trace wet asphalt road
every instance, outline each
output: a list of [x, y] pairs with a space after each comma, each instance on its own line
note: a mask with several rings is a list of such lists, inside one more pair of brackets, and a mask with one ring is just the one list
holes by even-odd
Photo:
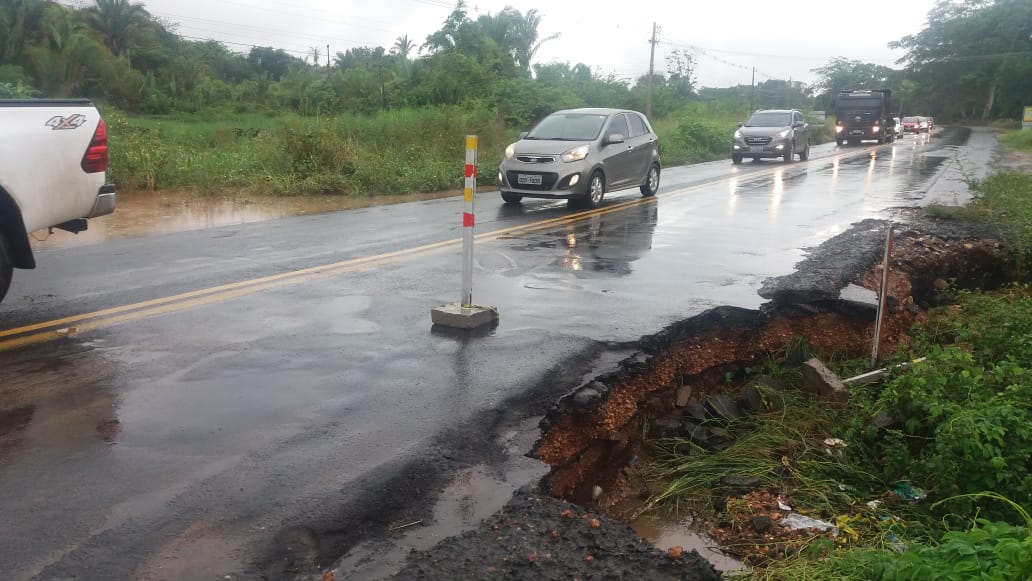
[[461, 198], [276, 220], [42, 251], [35, 271], [18, 271], [0, 314], [0, 567], [4, 578], [221, 578], [228, 574], [283, 576], [283, 562], [325, 561], [407, 511], [436, 482], [412, 463], [461, 464], [460, 440], [440, 437], [460, 425], [476, 429], [487, 415], [533, 408], [520, 394], [551, 400], [586, 374], [605, 352], [720, 304], [754, 308], [763, 302], [756, 292], [764, 278], [787, 274], [804, 253], [860, 219], [883, 216], [893, 207], [965, 201], [964, 175], [983, 175], [994, 141], [991, 133], [948, 128], [933, 138], [909, 136], [892, 146], [814, 147], [810, 162], [712, 163], [665, 169], [658, 197], [643, 200], [636, 189], [610, 193], [599, 211], [570, 210], [563, 202], [528, 200], [516, 207], [504, 206], [494, 191], [478, 195], [474, 302], [499, 308], [500, 324], [472, 338], [431, 330], [429, 309], [459, 299]]

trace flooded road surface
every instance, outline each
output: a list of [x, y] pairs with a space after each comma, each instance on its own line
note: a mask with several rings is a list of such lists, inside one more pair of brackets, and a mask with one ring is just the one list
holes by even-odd
[[363, 208], [372, 206], [422, 201], [457, 195], [453, 192], [398, 195], [382, 195], [364, 198], [345, 196], [258, 196], [243, 194], [224, 196], [205, 196], [183, 191], [137, 191], [118, 193], [117, 212], [89, 221], [89, 229], [76, 235], [59, 229], [50, 234], [45, 230], [32, 233], [33, 247], [37, 249], [66, 247], [118, 238], [133, 237], [235, 225], [280, 218]]
[[[816, 148], [806, 163], [763, 162], [732, 166], [730, 160], [664, 170], [659, 196], [643, 199], [636, 190], [611, 193], [597, 211], [571, 210], [562, 202], [531, 200], [508, 207], [491, 191], [477, 196], [474, 302], [499, 308], [498, 325], [469, 334], [431, 328], [429, 309], [458, 299], [460, 287], [461, 198], [452, 198], [209, 227], [189, 231], [126, 235], [117, 228], [96, 243], [38, 245], [38, 270], [18, 272], [0, 314], [0, 568], [5, 578], [192, 579], [232, 576], [281, 578], [326, 567], [354, 548], [352, 569], [370, 571], [396, 553], [400, 524], [417, 545], [423, 525], [451, 531], [474, 525], [482, 512], [464, 510], [455, 485], [480, 490], [492, 482], [513, 488], [536, 472], [513, 466], [505, 426], [521, 426], [572, 387], [629, 354], [637, 338], [718, 305], [759, 306], [757, 291], [764, 278], [788, 274], [809, 249], [864, 218], [891, 216], [891, 208], [965, 200], [964, 175], [981, 170], [995, 142], [991, 132], [950, 130], [885, 146]], [[500, 499], [471, 491], [488, 506]], [[433, 508], [442, 490], [444, 509]]]

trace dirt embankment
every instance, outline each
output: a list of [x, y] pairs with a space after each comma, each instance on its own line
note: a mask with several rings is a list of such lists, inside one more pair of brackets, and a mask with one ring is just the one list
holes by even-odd
[[[888, 223], [869, 219], [816, 249], [794, 274], [767, 282], [759, 293], [771, 301], [758, 311], [721, 307], [674, 325], [640, 342], [641, 352], [623, 363], [619, 371], [593, 379], [561, 400], [544, 421], [542, 437], [534, 453], [553, 468], [547, 480], [551, 494], [583, 504], [594, 500], [601, 506], [614, 506], [626, 496], [639, 452], [643, 424], [701, 401], [704, 397], [727, 390], [730, 379], [801, 337], [814, 349], [851, 357], [870, 354], [876, 313], [875, 292], [881, 281], [881, 260]], [[907, 226], [896, 224], [887, 295], [887, 308], [881, 331], [881, 354], [895, 349], [949, 281], [959, 287], [990, 288], [1005, 280], [1013, 264], [1004, 246], [975, 227], [954, 222], [925, 221]], [[604, 491], [599, 499], [596, 486]]]
[[[888, 221], [866, 220], [812, 251], [791, 275], [767, 281], [759, 293], [770, 301], [758, 311], [721, 307], [673, 325], [638, 342], [639, 352], [623, 361], [617, 371], [593, 378], [564, 396], [546, 415], [534, 454], [552, 468], [538, 489], [521, 489], [502, 511], [477, 530], [445, 541], [430, 550], [411, 554], [398, 579], [717, 579], [713, 566], [693, 551], [665, 553], [646, 544], [623, 522], [617, 506], [643, 492], [634, 489], [645, 424], [685, 413], [708, 396], [724, 392], [742, 398], [734, 383], [747, 369], [803, 337], [812, 348], [847, 356], [870, 355], [874, 326]], [[951, 286], [989, 288], [1007, 280], [1013, 265], [1010, 253], [990, 233], [970, 224], [930, 220], [915, 211], [896, 222], [881, 340], [883, 354], [907, 340], [910, 327], [938, 300], [939, 292]]]

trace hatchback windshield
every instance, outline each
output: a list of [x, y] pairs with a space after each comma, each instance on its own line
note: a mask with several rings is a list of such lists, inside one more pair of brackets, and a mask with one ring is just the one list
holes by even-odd
[[525, 139], [549, 140], [589, 141], [595, 139], [599, 134], [608, 116], [601, 114], [579, 114], [559, 113], [548, 116], [542, 121], [527, 135]]
[[765, 112], [763, 113], [757, 113], [751, 116], [745, 125], [753, 127], [786, 127], [791, 125], [791, 113], [783, 113]]

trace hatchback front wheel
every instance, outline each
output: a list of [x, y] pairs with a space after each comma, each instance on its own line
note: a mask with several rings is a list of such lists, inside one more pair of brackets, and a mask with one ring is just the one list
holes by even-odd
[[584, 199], [585, 204], [590, 208], [596, 207], [602, 202], [605, 192], [605, 177], [600, 171], [596, 171], [591, 176], [589, 183], [588, 191]]

